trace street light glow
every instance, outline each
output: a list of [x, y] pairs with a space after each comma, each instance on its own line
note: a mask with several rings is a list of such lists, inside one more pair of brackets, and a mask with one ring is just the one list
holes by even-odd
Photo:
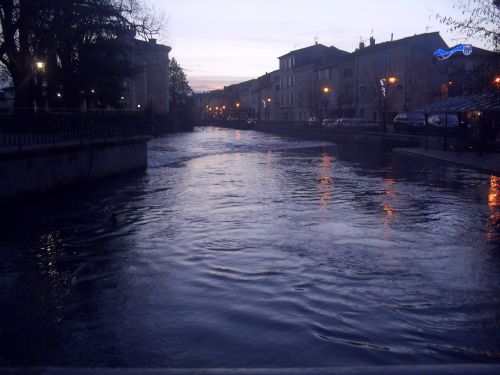
[[324, 93], [327, 94], [330, 92], [330, 88], [328, 87], [324, 87], [323, 90]]
[[267, 102], [270, 103], [271, 103], [272, 99], [271, 98], [267, 98]]
[[41, 61], [37, 61], [36, 64], [37, 69], [41, 71], [44, 70], [45, 64], [45, 63]]
[[496, 84], [500, 84], [500, 76], [496, 77], [495, 76], [494, 83]]
[[396, 77], [389, 77], [388, 80], [389, 84], [393, 84], [396, 83], [397, 79]]
[[240, 107], [240, 103], [236, 103], [236, 107], [239, 108]]

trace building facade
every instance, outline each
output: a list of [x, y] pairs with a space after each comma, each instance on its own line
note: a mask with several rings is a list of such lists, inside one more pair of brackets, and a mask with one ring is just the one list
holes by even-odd
[[[483, 90], [480, 81], [484, 81], [484, 88], [491, 86], [490, 78], [498, 68], [499, 54], [472, 47], [472, 53], [465, 55], [460, 53], [447, 60], [437, 59], [434, 52], [439, 49], [450, 50], [437, 31], [379, 43], [372, 37], [367, 45], [360, 43], [358, 48], [351, 53], [317, 43], [311, 46], [287, 53], [279, 57], [279, 69], [253, 80], [231, 86], [235, 102], [240, 102], [242, 118], [253, 117], [263, 120], [288, 121], [306, 121], [311, 118], [358, 117], [371, 122], [390, 123], [399, 112], [409, 112], [416, 108], [449, 95], [461, 95]], [[228, 86], [218, 93], [220, 103], [224, 103]]]
[[169, 111], [169, 53], [172, 48], [157, 43], [156, 39], [152, 39], [144, 41], [133, 39], [133, 63], [138, 67], [138, 72], [133, 79], [126, 81], [125, 85], [127, 94], [123, 98], [124, 104], [124, 108], [131, 110], [150, 110], [154, 113], [165, 113]]

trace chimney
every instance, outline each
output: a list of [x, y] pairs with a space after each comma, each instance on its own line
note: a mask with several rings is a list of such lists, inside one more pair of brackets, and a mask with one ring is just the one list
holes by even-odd
[[391, 34], [391, 41], [392, 43], [393, 39], [394, 34], [392, 32]]
[[155, 39], [151, 38], [150, 40], [149, 38], [149, 43], [154, 44], [156, 44], [157, 40], [158, 39]]
[[375, 45], [375, 41], [374, 37], [370, 37], [370, 45], [371, 47]]
[[364, 42], [360, 42], [359, 45], [359, 49], [363, 49], [365, 46]]

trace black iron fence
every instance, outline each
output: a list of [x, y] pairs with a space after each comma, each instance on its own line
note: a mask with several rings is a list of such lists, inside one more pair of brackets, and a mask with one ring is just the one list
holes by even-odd
[[17, 110], [13, 113], [6, 113], [0, 114], [0, 147], [20, 146], [43, 144], [56, 145], [64, 142], [101, 140], [106, 138], [119, 137], [127, 138], [137, 136], [148, 136], [154, 133], [154, 119], [145, 112], [121, 111], [109, 111], [105, 110], [84, 112], [65, 109], [67, 110], [36, 111], [30, 110]]

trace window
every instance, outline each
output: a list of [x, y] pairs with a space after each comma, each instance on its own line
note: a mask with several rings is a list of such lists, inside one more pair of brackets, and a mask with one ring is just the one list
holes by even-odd
[[304, 94], [300, 93], [299, 92], [297, 100], [298, 102], [297, 104], [301, 106], [303, 105], [303, 95]]

